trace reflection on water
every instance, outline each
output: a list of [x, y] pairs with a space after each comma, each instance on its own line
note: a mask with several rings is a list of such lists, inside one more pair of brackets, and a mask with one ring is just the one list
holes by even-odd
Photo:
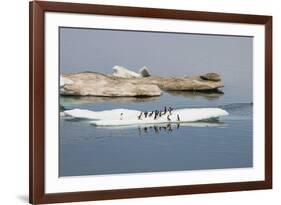
[[64, 105], [71, 104], [92, 104], [111, 103], [117, 104], [122, 103], [140, 103], [154, 101], [160, 98], [158, 97], [160, 96], [152, 97], [105, 97], [87, 96], [81, 96], [83, 97], [77, 96], [60, 96], [60, 103]]
[[148, 132], [154, 132], [152, 133], [158, 134], [162, 132], [168, 133], [172, 133], [173, 131], [177, 131], [182, 127], [190, 126], [191, 127], [202, 127], [200, 128], [207, 127], [226, 127], [227, 124], [223, 122], [216, 121], [212, 122], [204, 121], [199, 121], [201, 122], [185, 123], [168, 123], [155, 125], [139, 126], [137, 127], [138, 131], [138, 134], [141, 136], [148, 134], [150, 133]]
[[[166, 132], [170, 133], [174, 130], [173, 129], [171, 124], [167, 124], [165, 127], [165, 125], [161, 126], [150, 126], [142, 127], [144, 128], [138, 127], [138, 129], [139, 135], [146, 134], [150, 131], [151, 131], [157, 134], [162, 131], [162, 132]], [[180, 125], [181, 124], [177, 124], [176, 127], [177, 131], [179, 129]]]
[[205, 92], [199, 91], [169, 91], [167, 92], [173, 96], [181, 96], [189, 98], [194, 98], [203, 97], [205, 99], [209, 100], [213, 100], [217, 99], [225, 94], [221, 91], [217, 90], [218, 91], [203, 91]]
[[[138, 128], [143, 128], [158, 127], [166, 127], [166, 128], [170, 126], [175, 127], [180, 127], [178, 126], [185, 127], [225, 127], [227, 124], [218, 120], [214, 119], [215, 120], [211, 119], [211, 120], [198, 121], [194, 122], [186, 122], [168, 123], [163, 123], [159, 124], [159, 123], [152, 124], [134, 125], [130, 125], [112, 126], [100, 126], [92, 125], [94, 126], [99, 129], [99, 128], [104, 129], [119, 129]], [[75, 122], [82, 121], [82, 119], [72, 118], [68, 119], [66, 119], [64, 120]], [[84, 122], [87, 122], [85, 119]]]
[[101, 105], [104, 103], [111, 104], [117, 106], [119, 106], [115, 104], [126, 104], [128, 105], [133, 104], [148, 103], [152, 103], [161, 101], [161, 99], [171, 96], [172, 97], [182, 97], [187, 98], [191, 100], [194, 100], [202, 98], [210, 101], [218, 99], [224, 95], [223, 91], [206, 91], [202, 92], [194, 91], [169, 91], [165, 92], [162, 96], [148, 97], [107, 97], [85, 96], [60, 96], [60, 110], [63, 111], [66, 107], [70, 106], [68, 105], [74, 106], [76, 105], [81, 107], [83, 104], [96, 105]]

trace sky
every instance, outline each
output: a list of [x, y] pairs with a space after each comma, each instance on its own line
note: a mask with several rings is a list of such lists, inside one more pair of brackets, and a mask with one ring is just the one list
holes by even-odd
[[239, 36], [206, 35], [202, 34], [173, 33], [157, 32], [133, 31], [109, 30], [78, 28], [71, 28], [61, 27], [59, 33], [60, 39], [59, 43], [60, 55], [60, 72], [64, 73], [84, 71], [93, 71], [108, 74], [112, 74], [112, 67], [116, 65], [120, 65], [137, 72], [140, 68], [144, 66], [148, 67], [152, 75], [163, 76], [182, 76], [199, 75], [210, 72], [215, 72], [220, 74], [225, 85], [224, 90], [231, 90], [234, 94], [246, 96], [248, 100], [252, 100], [253, 46], [253, 37]]

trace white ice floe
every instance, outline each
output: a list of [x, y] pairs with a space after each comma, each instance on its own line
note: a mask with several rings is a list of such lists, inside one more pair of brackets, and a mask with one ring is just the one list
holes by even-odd
[[120, 120], [121, 118], [121, 113], [123, 113], [122, 118], [122, 120], [127, 120], [132, 119], [140, 114], [140, 111], [135, 110], [121, 109], [116, 109], [101, 111], [92, 111], [84, 109], [71, 109], [73, 110], [68, 110], [64, 111], [65, 115], [68, 116], [75, 118], [87, 119], [92, 120]]
[[122, 66], [116, 65], [112, 68], [113, 70], [113, 76], [125, 78], [134, 78], [147, 77], [151, 76], [151, 75], [148, 68], [145, 66], [142, 67], [139, 71], [139, 73], [135, 72], [124, 67]]
[[[144, 117], [143, 113], [140, 120], [138, 117], [142, 111], [135, 110], [121, 109], [117, 109], [101, 111], [93, 111], [80, 109], [76, 109], [64, 111], [65, 115], [75, 118], [80, 118], [92, 120], [90, 123], [97, 126], [121, 126], [134, 125], [151, 124], [174, 123], [194, 122], [216, 118], [228, 115], [228, 112], [222, 109], [218, 108], [188, 108], [184, 109], [179, 109], [173, 110], [171, 115], [167, 112], [159, 117], [159, 116], [154, 120], [154, 113], [149, 117]], [[151, 113], [149, 111], [148, 115]]]
[[142, 77], [141, 75], [124, 67], [116, 65], [117, 66], [115, 66], [112, 68], [114, 72], [113, 71], [113, 76], [127, 78], [135, 77], [137, 78]]

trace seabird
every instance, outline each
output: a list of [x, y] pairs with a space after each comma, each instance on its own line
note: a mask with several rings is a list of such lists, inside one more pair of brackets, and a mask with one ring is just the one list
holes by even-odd
[[120, 116], [120, 120], [124, 119], [123, 118], [123, 113], [121, 113]]
[[154, 120], [156, 120], [157, 116], [158, 116], [158, 112], [155, 112]]
[[142, 113], [142, 111], [138, 117], [138, 120], [141, 120]]
[[146, 110], [144, 113], [145, 119], [147, 117], [148, 113]]
[[165, 115], [167, 111], [167, 107], [165, 105], [164, 109], [164, 113]]
[[149, 117], [153, 115], [154, 111], [150, 112], [152, 113], [149, 113]]
[[171, 115], [167, 115], [167, 116], [168, 121], [172, 121], [171, 120], [169, 116]]
[[173, 108], [171, 107], [169, 107], [169, 112], [171, 116], [172, 112]]
[[180, 118], [178, 113], [177, 116], [177, 121], [180, 121]]

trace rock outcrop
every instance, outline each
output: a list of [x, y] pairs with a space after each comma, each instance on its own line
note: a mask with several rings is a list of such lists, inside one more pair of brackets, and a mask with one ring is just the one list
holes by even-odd
[[208, 73], [204, 75], [199, 76], [204, 80], [217, 81], [221, 81], [221, 79], [219, 75], [220, 74], [214, 73]]
[[[127, 78], [111, 76], [93, 72], [83, 72], [79, 73], [65, 74], [62, 77], [65, 83], [65, 84], [61, 86], [60, 91], [62, 95], [88, 96], [98, 96], [119, 97], [123, 96], [132, 97], [141, 97], [158, 96], [162, 94], [161, 89], [157, 85], [148, 83], [135, 83], [133, 79], [143, 79], [141, 78]], [[65, 80], [66, 78], [68, 81]]]
[[[223, 87], [222, 81], [213, 79], [220, 79], [219, 75], [217, 74], [216, 78], [211, 79], [202, 78], [202, 76], [186, 77], [159, 77], [155, 76], [143, 77], [125, 77], [118, 75], [105, 75], [100, 73], [92, 72], [81, 72], [79, 73], [75, 73], [63, 74], [60, 78], [64, 80], [64, 84], [61, 84], [61, 94], [64, 95], [87, 96], [103, 96], [118, 97], [122, 96], [133, 97], [141, 97], [158, 96], [162, 94], [162, 90], [173, 91], [206, 91], [215, 90], [219, 88]], [[206, 74], [205, 76], [210, 76]]]
[[147, 77], [151, 76], [151, 75], [148, 68], [146, 66], [142, 67], [139, 71], [140, 75], [143, 77]]

